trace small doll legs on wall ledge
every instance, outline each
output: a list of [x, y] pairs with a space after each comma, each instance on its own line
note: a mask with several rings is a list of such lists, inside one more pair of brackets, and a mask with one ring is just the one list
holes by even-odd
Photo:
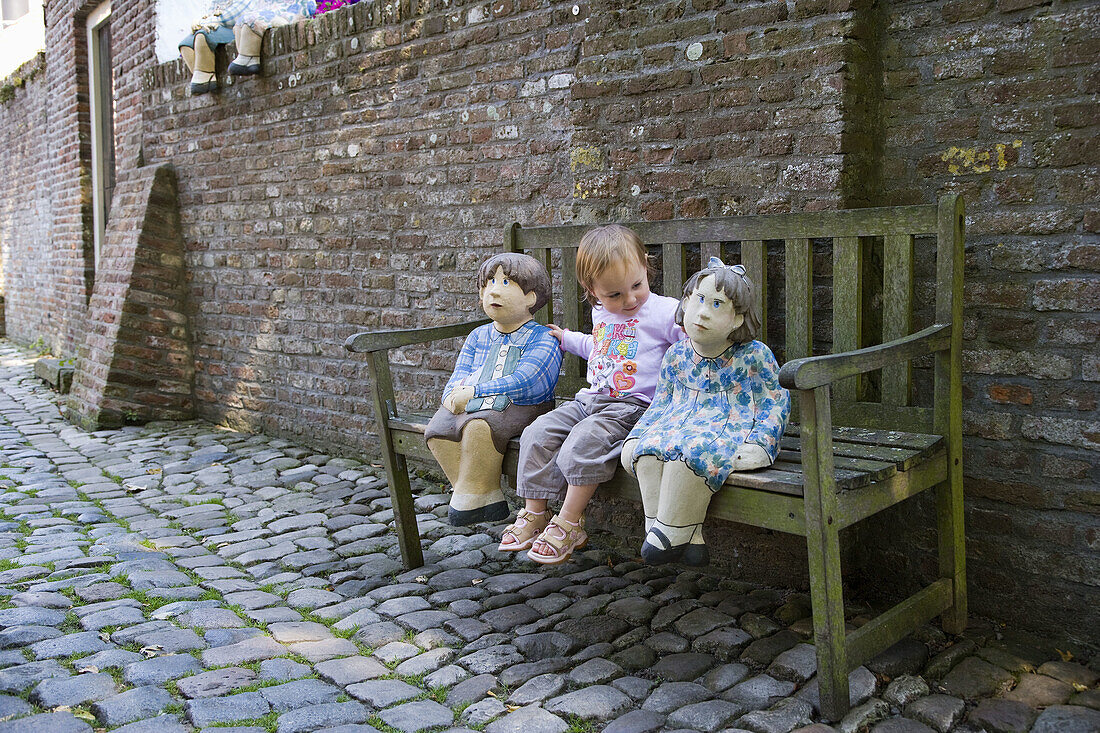
[[651, 564], [681, 561], [690, 565], [704, 565], [710, 560], [702, 535], [702, 525], [713, 494], [720, 490], [730, 472], [757, 469], [774, 463], [790, 410], [789, 392], [778, 384], [778, 365], [767, 346], [754, 338], [761, 328], [754, 314], [754, 289], [741, 266], [729, 267], [713, 257], [707, 267], [687, 282], [676, 318], [690, 338], [673, 345], [666, 353], [653, 402], [626, 440], [622, 454], [623, 466], [637, 477], [644, 505], [646, 537], [641, 548], [642, 559]]
[[207, 14], [193, 24], [191, 33], [179, 43], [180, 53], [192, 75], [190, 90], [193, 95], [203, 94], [216, 90], [218, 85], [215, 72], [215, 55], [218, 48], [234, 42], [238, 53], [229, 66], [229, 73], [236, 76], [256, 75], [261, 71], [260, 58], [263, 35], [268, 28], [282, 26], [316, 14], [315, 0], [215, 0]]

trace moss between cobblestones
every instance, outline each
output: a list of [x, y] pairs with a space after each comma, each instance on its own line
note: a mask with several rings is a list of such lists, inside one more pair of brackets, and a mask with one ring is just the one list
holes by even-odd
[[274, 711], [262, 717], [258, 718], [244, 719], [236, 721], [210, 723], [205, 727], [214, 728], [244, 727], [253, 726], [264, 728], [271, 733], [276, 733], [277, 729], [277, 721], [279, 713]]
[[68, 611], [64, 620], [58, 628], [64, 634], [69, 634], [81, 631], [81, 628], [79, 618], [73, 611]]
[[14, 569], [21, 566], [9, 559], [0, 559], [0, 572]]
[[567, 720], [569, 727], [565, 733], [596, 733], [597, 729], [594, 722], [574, 716], [568, 716]]
[[[403, 733], [398, 729], [386, 724], [378, 715], [374, 715], [367, 718], [366, 724], [372, 726], [383, 733]], [[445, 726], [444, 728], [432, 729], [430, 730], [446, 730]]]

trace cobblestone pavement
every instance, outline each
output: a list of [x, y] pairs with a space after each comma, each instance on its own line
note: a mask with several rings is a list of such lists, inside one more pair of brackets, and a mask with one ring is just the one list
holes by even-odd
[[237, 433], [200, 423], [164, 423], [87, 434], [61, 420], [54, 395], [31, 377], [33, 357], [0, 340], [0, 733], [64, 733], [95, 730], [230, 733], [484, 730], [490, 733], [588, 731], [858, 731], [1032, 731], [1045, 733], [1100, 730], [1100, 674], [1035, 638], [977, 625], [962, 638], [950, 639], [931, 626], [852, 674], [853, 711], [831, 727], [818, 722], [807, 597], [671, 567], [651, 568], [599, 548], [550, 571], [495, 551], [500, 526], [457, 531], [445, 524], [446, 496], [424, 492], [417, 500], [428, 565], [408, 573], [401, 568], [387, 492], [376, 469], [345, 458], [321, 455], [283, 440]]

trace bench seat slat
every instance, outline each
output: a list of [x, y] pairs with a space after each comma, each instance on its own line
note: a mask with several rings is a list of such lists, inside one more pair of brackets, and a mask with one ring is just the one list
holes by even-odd
[[[941, 441], [937, 436], [836, 427], [834, 431], [834, 473], [838, 491], [847, 491], [862, 488], [887, 479], [899, 472], [907, 471], [938, 449]], [[763, 470], [732, 473], [726, 483], [730, 486], [801, 496], [803, 483], [801, 454], [796, 425], [790, 425], [781, 442], [781, 451], [775, 464]], [[391, 419], [390, 426], [395, 432], [395, 447], [398, 452], [430, 461], [431, 456], [421, 438], [427, 425], [428, 415], [406, 415], [399, 419]], [[504, 463], [514, 473], [519, 439], [513, 439]]]

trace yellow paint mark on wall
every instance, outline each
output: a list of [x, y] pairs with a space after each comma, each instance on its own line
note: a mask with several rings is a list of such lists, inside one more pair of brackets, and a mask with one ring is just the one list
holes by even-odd
[[599, 149], [593, 146], [573, 148], [570, 152], [570, 165], [571, 171], [575, 173], [582, 167], [592, 170], [603, 170], [603, 161]]
[[1010, 165], [1005, 154], [1009, 147], [1016, 149], [1022, 147], [1022, 141], [1015, 140], [1010, 144], [998, 143], [990, 148], [963, 148], [952, 146], [941, 154], [941, 160], [946, 163], [948, 172], [953, 175], [962, 175], [970, 173], [985, 173], [995, 169], [1002, 172]]

